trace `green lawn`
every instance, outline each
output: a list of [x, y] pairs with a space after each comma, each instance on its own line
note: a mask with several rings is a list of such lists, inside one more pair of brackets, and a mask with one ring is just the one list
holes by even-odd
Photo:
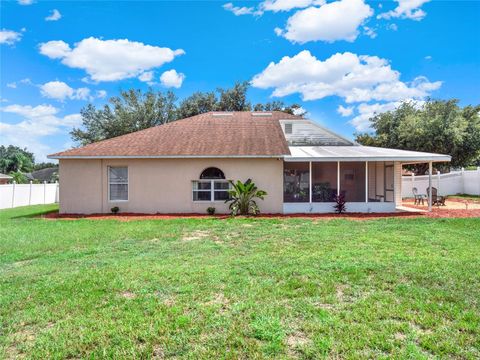
[[186, 219], [119, 222], [114, 220], [47, 220], [32, 216], [56, 208], [50, 205], [0, 211], [0, 358], [186, 358], [190, 359], [333, 358], [406, 358], [411, 359], [436, 358], [479, 359], [480, 352], [480, 219], [386, 219], [359, 222], [348, 220], [278, 219]]

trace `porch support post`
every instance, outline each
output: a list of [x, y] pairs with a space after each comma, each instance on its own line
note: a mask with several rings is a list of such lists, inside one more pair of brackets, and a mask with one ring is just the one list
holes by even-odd
[[337, 161], [337, 196], [341, 195], [340, 194], [340, 161]]
[[365, 164], [365, 202], [368, 203], [368, 191], [369, 187], [368, 180], [369, 179], [368, 172], [368, 161], [366, 161]]
[[428, 211], [431, 212], [432, 210], [432, 174], [433, 170], [432, 166], [432, 162], [430, 160], [429, 165], [429, 184], [428, 203]]
[[311, 205], [312, 201], [312, 194], [313, 190], [312, 179], [312, 163], [310, 160], [309, 165], [309, 202]]

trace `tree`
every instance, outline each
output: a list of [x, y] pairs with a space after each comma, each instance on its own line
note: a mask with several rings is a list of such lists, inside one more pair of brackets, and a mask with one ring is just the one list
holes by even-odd
[[145, 94], [138, 90], [131, 90], [125, 91], [121, 91], [120, 96], [110, 98], [109, 103], [101, 109], [97, 109], [92, 104], [86, 105], [81, 111], [83, 129], [75, 128], [71, 132], [72, 139], [79, 142], [83, 145], [97, 141], [122, 135], [173, 121], [177, 119], [176, 108], [176, 96], [171, 92], [164, 93], [160, 92], [153, 92], [150, 88]]
[[[448, 154], [452, 156], [451, 165], [455, 167], [467, 166], [475, 163], [480, 157], [480, 105], [461, 108], [458, 105], [458, 100], [429, 100], [420, 108], [410, 102], [405, 102], [395, 110], [375, 115], [371, 120], [375, 133], [364, 133], [356, 134], [356, 141], [363, 145], [385, 147], [409, 150]], [[426, 169], [425, 164], [417, 167], [417, 172], [424, 173]]]
[[217, 91], [220, 95], [217, 107], [219, 111], [247, 111], [251, 110], [251, 104], [247, 100], [247, 96], [246, 96], [249, 86], [249, 82], [245, 81], [243, 82], [237, 82], [232, 88], [228, 89], [218, 88]]
[[195, 92], [195, 93], [183, 100], [180, 104], [177, 111], [177, 118], [181, 119], [197, 115], [199, 114], [217, 110], [217, 99], [214, 92]]
[[[252, 107], [247, 98], [247, 94], [249, 87], [249, 82], [236, 82], [232, 88], [225, 89], [219, 88], [214, 92], [196, 92], [176, 105], [176, 96], [171, 92], [163, 93], [159, 91], [154, 93], [150, 88], [145, 94], [138, 90], [121, 91], [120, 96], [110, 98], [109, 103], [99, 110], [92, 104], [87, 105], [80, 111], [82, 118], [82, 128], [74, 128], [71, 133], [72, 139], [82, 145], [122, 135], [158, 125], [212, 111], [249, 111]], [[283, 102], [274, 101], [269, 103], [256, 105], [256, 109], [262, 109], [266, 111], [272, 111], [277, 110], [303, 116], [305, 112], [298, 103], [286, 107]]]
[[25, 148], [23, 149], [19, 147], [11, 145], [7, 147], [2, 145], [0, 148], [0, 172], [7, 174], [13, 172], [29, 172], [33, 170], [34, 162], [34, 155]]

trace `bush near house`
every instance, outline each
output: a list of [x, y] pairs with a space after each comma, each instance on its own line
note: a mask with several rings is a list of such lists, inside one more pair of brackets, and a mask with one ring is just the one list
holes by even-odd
[[260, 358], [272, 359], [285, 358], [383, 358], [414, 359], [439, 358], [474, 359], [479, 357], [480, 321], [480, 219], [386, 219], [370, 221], [254, 218], [213, 218], [129, 221], [103, 220], [46, 220], [34, 216], [57, 208], [51, 205], [27, 207], [0, 211], [0, 358], [175, 358], [179, 359]]

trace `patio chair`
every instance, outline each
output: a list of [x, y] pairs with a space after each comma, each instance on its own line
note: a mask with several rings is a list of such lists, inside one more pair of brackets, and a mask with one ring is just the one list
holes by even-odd
[[424, 199], [428, 197], [427, 196], [423, 194], [419, 194], [418, 191], [418, 190], [415, 186], [414, 188], [413, 186], [412, 191], [414, 195], [414, 204], [416, 205], [420, 205], [421, 202], [422, 206], [424, 203]]
[[[433, 205], [442, 206], [446, 206], [445, 201], [446, 200], [444, 196], [441, 196], [437, 194], [437, 189], [434, 187], [432, 187], [432, 207]], [[427, 193], [428, 195], [430, 193], [429, 189], [431, 188], [427, 188]]]

